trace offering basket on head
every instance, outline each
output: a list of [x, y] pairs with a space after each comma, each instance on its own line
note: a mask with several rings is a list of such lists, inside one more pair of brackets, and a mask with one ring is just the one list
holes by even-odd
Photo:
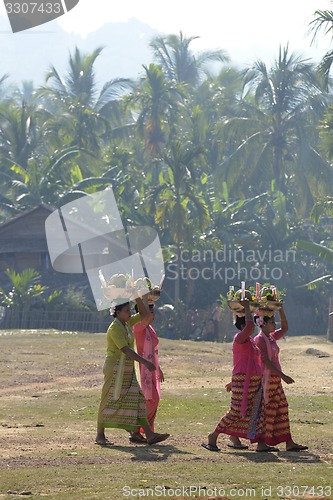
[[229, 290], [227, 303], [229, 308], [238, 316], [245, 316], [245, 309], [241, 302], [243, 300], [249, 301], [250, 312], [254, 312], [258, 307], [258, 301], [254, 299], [254, 298], [249, 290], [244, 289], [234, 292], [233, 288], [233, 287]]
[[242, 288], [236, 292], [234, 292], [234, 286], [230, 287], [228, 294], [228, 298], [227, 302], [229, 307], [235, 314], [244, 316], [244, 307], [241, 303], [242, 300], [248, 300], [251, 313], [259, 314], [262, 316], [273, 316], [275, 312], [281, 309], [283, 305], [283, 301], [277, 299], [275, 286], [267, 287], [263, 287], [260, 291], [260, 284], [256, 282], [256, 290], [254, 296], [249, 290], [245, 290], [245, 282], [242, 282]]
[[107, 283], [105, 279], [101, 270], [99, 272], [99, 276], [104, 297], [112, 301], [127, 301], [132, 299], [134, 294], [135, 290], [133, 286], [133, 281], [130, 275], [118, 274], [113, 275]]
[[[243, 305], [238, 300], [234, 299], [229, 299], [231, 300], [227, 300], [228, 307], [237, 315], [241, 315], [244, 316], [245, 314], [245, 310]], [[255, 312], [258, 308], [259, 306], [259, 302], [254, 300], [253, 301], [249, 301], [249, 305], [250, 309], [251, 312]], [[249, 299], [244, 299], [247, 300]]]
[[106, 298], [110, 300], [123, 299], [125, 299], [130, 300], [133, 296], [133, 289], [127, 288], [120, 288], [110, 285], [106, 287], [103, 287], [103, 293], [105, 297]]
[[280, 310], [283, 305], [283, 300], [277, 300], [277, 291], [275, 286], [270, 287], [264, 287], [260, 290], [259, 307], [259, 311], [261, 316], [267, 315], [268, 316], [273, 316], [275, 312]]
[[147, 277], [141, 278], [135, 281], [134, 286], [137, 292], [141, 295], [145, 295], [147, 294], [148, 301], [150, 302], [154, 302], [160, 298], [161, 292], [161, 285], [163, 281], [164, 275], [159, 286], [153, 286], [152, 283]]

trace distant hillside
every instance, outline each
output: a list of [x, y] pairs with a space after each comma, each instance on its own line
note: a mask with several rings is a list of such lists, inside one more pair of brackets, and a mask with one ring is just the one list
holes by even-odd
[[37, 85], [44, 83], [44, 77], [50, 66], [54, 65], [62, 75], [67, 66], [69, 52], [76, 46], [83, 52], [89, 52], [100, 46], [106, 47], [96, 62], [96, 74], [99, 82], [104, 82], [115, 77], [136, 77], [142, 73], [142, 64], [149, 64], [152, 59], [152, 53], [149, 47], [149, 42], [158, 32], [134, 18], [125, 23], [108, 23], [93, 33], [89, 34], [86, 38], [64, 31], [57, 22], [53, 21], [34, 29], [15, 34], [11, 33], [8, 20], [4, 16], [0, 16], [0, 77], [7, 72], [10, 76], [10, 82], [18, 83], [24, 80], [31, 80]]

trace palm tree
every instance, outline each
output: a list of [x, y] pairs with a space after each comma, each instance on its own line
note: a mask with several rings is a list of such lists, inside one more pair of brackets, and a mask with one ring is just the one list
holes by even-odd
[[159, 157], [162, 144], [167, 142], [170, 129], [176, 120], [177, 107], [181, 98], [186, 94], [183, 87], [167, 80], [161, 68], [155, 64], [150, 64], [149, 67], [143, 66], [145, 74], [140, 83], [134, 88], [133, 93], [128, 96], [127, 101], [132, 107], [134, 113], [138, 115], [136, 120], [136, 124], [139, 136], [145, 140], [145, 145], [150, 157]]
[[225, 120], [239, 113], [239, 103], [242, 93], [242, 77], [241, 73], [238, 69], [231, 67], [224, 67], [217, 76], [210, 76], [199, 86], [196, 89], [188, 100], [186, 105], [187, 127], [191, 132], [192, 141], [196, 144], [202, 144], [205, 148], [205, 172], [209, 175], [213, 173], [227, 155], [231, 153], [236, 140], [229, 137], [228, 141], [223, 140], [223, 131]]
[[[321, 242], [319, 243], [312, 241], [301, 239], [297, 240], [297, 246], [302, 249], [307, 251], [318, 257], [328, 264], [333, 264], [333, 249], [328, 246], [331, 242], [332, 219], [333, 215], [333, 196], [318, 200], [313, 207], [310, 216], [313, 221], [318, 227], [321, 221], [321, 227], [320, 236]], [[315, 288], [322, 281], [326, 282], [333, 279], [333, 275], [326, 275], [311, 281], [305, 285], [311, 288]], [[324, 244], [325, 230], [328, 231], [328, 242], [327, 246]], [[326, 221], [322, 221], [325, 217]]]
[[47, 115], [40, 105], [40, 95], [35, 91], [30, 83], [24, 82], [21, 89], [16, 89], [12, 97], [0, 106], [0, 155], [2, 167], [0, 177], [3, 182], [0, 203], [1, 209], [12, 214], [37, 205], [43, 202], [58, 205], [61, 197], [72, 185], [83, 180], [83, 175], [78, 163], [78, 157], [81, 152], [77, 147], [69, 147], [56, 150], [50, 140], [46, 126]]
[[234, 117], [225, 117], [224, 140], [239, 138], [238, 145], [221, 165], [217, 172], [221, 179], [236, 187], [234, 195], [239, 196], [245, 192], [245, 196], [250, 194], [248, 186], [252, 186], [252, 193], [269, 189], [273, 182], [273, 188], [286, 194], [292, 193], [293, 203], [297, 200], [297, 205], [303, 212], [313, 205], [314, 199], [320, 192], [327, 193], [332, 183], [332, 169], [316, 148], [317, 133], [313, 125], [317, 121], [323, 109], [323, 96], [312, 64], [295, 54], [289, 54], [288, 46], [282, 50], [280, 46], [279, 55], [272, 68], [268, 69], [265, 63], [259, 60], [244, 72], [244, 96], [241, 102], [242, 113]]
[[209, 63], [216, 62], [225, 63], [230, 59], [223, 50], [213, 51], [207, 51], [196, 54], [190, 49], [190, 44], [199, 37], [195, 36], [187, 37], [180, 31], [179, 35], [172, 34], [164, 37], [160, 36], [154, 38], [150, 44], [157, 62], [161, 65], [166, 76], [169, 80], [187, 84], [189, 87], [194, 88], [200, 83], [201, 79], [205, 72]]
[[187, 141], [174, 140], [163, 154], [163, 168], [159, 175], [159, 184], [151, 189], [145, 202], [149, 213], [154, 213], [155, 224], [163, 231], [162, 243], [176, 246], [176, 272], [174, 302], [178, 304], [180, 293], [180, 259], [182, 246], [193, 244], [193, 234], [198, 231], [202, 233], [208, 226], [210, 222], [208, 207], [205, 201], [195, 175], [198, 160], [203, 151], [201, 147]]
[[[322, 29], [325, 35], [330, 34], [333, 39], [333, 11], [327, 10], [316, 10], [314, 14], [315, 19], [309, 23], [309, 27], [308, 34], [312, 35], [312, 39], [311, 44], [313, 44]], [[328, 50], [324, 56], [317, 69], [319, 73], [324, 79], [325, 89], [329, 90], [330, 80], [329, 76], [331, 67], [333, 62], [333, 50]]]
[[[43, 157], [39, 164], [38, 157], [30, 160], [26, 169], [17, 163], [13, 164], [10, 168], [10, 175], [6, 177], [10, 180], [10, 187], [8, 197], [12, 202], [16, 213], [29, 208], [34, 207], [41, 203], [51, 204], [55, 206], [59, 206], [65, 202], [65, 195], [73, 191], [75, 184], [83, 181], [83, 176], [80, 167], [76, 162], [80, 152], [77, 148], [71, 147], [54, 153], [50, 158]], [[85, 193], [81, 191], [74, 195], [68, 196], [68, 200], [81, 196]], [[97, 184], [96, 179], [93, 183]]]
[[[298, 240], [297, 244], [298, 248], [305, 250], [318, 257], [328, 264], [333, 265], [333, 249], [321, 245], [314, 242], [302, 240]], [[333, 274], [326, 274], [309, 282], [304, 285], [305, 286], [312, 290], [315, 289], [319, 285], [328, 284], [327, 290], [331, 290], [333, 278]], [[330, 308], [327, 335], [328, 340], [333, 341], [333, 324], [332, 319], [333, 309], [332, 311], [333, 303], [333, 299], [332, 295], [329, 304]], [[325, 294], [326, 298], [329, 292]]]
[[17, 163], [26, 168], [29, 160], [38, 146], [42, 146], [42, 143], [37, 122], [36, 106], [28, 104], [23, 98], [21, 102], [13, 100], [1, 105], [0, 110], [0, 154], [2, 158], [5, 158], [12, 163]]
[[53, 65], [45, 78], [47, 82], [51, 82], [50, 86], [43, 87], [39, 93], [47, 98], [45, 102], [45, 108], [49, 113], [50, 118], [49, 125], [50, 129], [58, 138], [58, 143], [69, 146], [75, 146], [99, 154], [102, 139], [109, 136], [111, 132], [111, 122], [113, 107], [120, 100], [120, 96], [129, 85], [129, 80], [120, 78], [106, 82], [102, 89], [98, 92], [94, 70], [94, 65], [103, 48], [98, 48], [91, 53], [86, 55], [81, 53], [76, 47], [74, 53], [69, 56], [69, 69], [67, 74], [63, 79]]
[[1, 95], [0, 93], [1, 99], [5, 96], [6, 90], [4, 84], [4, 82], [8, 79], [9, 75], [8, 74], [4, 74], [0, 79], [0, 89]]
[[23, 312], [28, 310], [34, 300], [44, 294], [47, 287], [43, 286], [38, 282], [40, 278], [40, 274], [33, 269], [28, 268], [17, 274], [14, 270], [6, 269], [5, 273], [11, 282], [12, 287], [11, 291], [7, 293], [0, 287], [0, 302], [6, 307], [17, 307]]

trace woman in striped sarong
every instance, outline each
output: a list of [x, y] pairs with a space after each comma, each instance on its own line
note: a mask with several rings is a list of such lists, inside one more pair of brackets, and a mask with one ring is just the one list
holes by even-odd
[[275, 330], [275, 318], [266, 316], [263, 317], [255, 316], [255, 321], [262, 331], [253, 339], [260, 351], [260, 358], [263, 371], [263, 392], [265, 415], [265, 442], [270, 445], [274, 446], [285, 441], [286, 451], [299, 451], [308, 449], [307, 446], [300, 445], [294, 442], [291, 435], [288, 408], [288, 403], [282, 385], [281, 379], [288, 384], [294, 383], [293, 379], [282, 372], [279, 357], [279, 348], [276, 340], [282, 339], [288, 329], [288, 323], [282, 307], [280, 311], [281, 329]]
[[146, 442], [151, 445], [163, 441], [168, 438], [170, 434], [163, 434], [155, 433], [151, 428], [147, 420], [145, 399], [137, 381], [134, 366], [134, 361], [144, 364], [148, 370], [155, 370], [154, 364], [137, 354], [134, 349], [134, 338], [131, 327], [141, 321], [150, 321], [150, 314], [141, 298], [136, 298], [139, 313], [131, 316], [130, 306], [128, 302], [116, 306], [113, 313], [114, 319], [107, 332], [107, 354], [103, 369], [104, 377], [104, 382], [98, 416], [96, 443], [103, 446], [110, 444], [105, 435], [105, 428], [120, 428], [139, 435], [140, 426], [144, 429]]
[[208, 435], [208, 443], [202, 443], [202, 446], [210, 451], [220, 451], [216, 444], [219, 435], [222, 433], [229, 435], [230, 442], [228, 446], [235, 449], [246, 449], [249, 447], [242, 444], [239, 438], [245, 438], [257, 443], [257, 451], [273, 451], [273, 449], [265, 444], [263, 439], [264, 433], [264, 419], [262, 403], [262, 391], [261, 385], [262, 371], [259, 362], [259, 351], [251, 337], [254, 330], [254, 325], [249, 306], [249, 302], [246, 300], [241, 302], [245, 309], [245, 317], [237, 317], [235, 325], [241, 331], [235, 335], [233, 345], [233, 368], [231, 386], [227, 386], [227, 390], [231, 388], [231, 401], [230, 410], [223, 416], [213, 432]]

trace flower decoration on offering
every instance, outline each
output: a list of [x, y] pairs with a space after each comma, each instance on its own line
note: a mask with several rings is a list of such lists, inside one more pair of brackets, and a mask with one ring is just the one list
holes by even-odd
[[108, 281], [106, 281], [101, 270], [99, 272], [99, 276], [104, 295], [107, 299], [116, 300], [120, 300], [124, 299], [128, 300], [132, 297], [133, 293], [133, 278], [129, 273], [125, 274], [117, 273], [112, 276]]
[[265, 311], [275, 311], [280, 310], [284, 302], [278, 298], [278, 293], [276, 288], [273, 284], [268, 286], [263, 286], [260, 291], [259, 304], [259, 309]]
[[256, 310], [259, 305], [258, 301], [251, 291], [245, 288], [245, 282], [241, 282], [241, 288], [235, 292], [234, 286], [229, 286], [229, 291], [227, 295], [227, 302], [229, 307], [236, 315], [241, 317], [245, 315], [244, 311], [244, 307], [240, 302], [244, 300], [249, 300], [250, 309], [252, 312]]
[[145, 277], [137, 279], [134, 283], [134, 286], [137, 291], [144, 290], [146, 294], [147, 287], [149, 291], [148, 294], [148, 301], [151, 302], [158, 300], [160, 297], [161, 291], [161, 287], [164, 279], [164, 275], [163, 275], [159, 285], [154, 286], [149, 278]]
[[281, 309], [283, 302], [278, 295], [281, 295], [281, 292], [279, 293], [274, 285], [264, 285], [261, 289], [259, 283], [256, 283], [256, 294], [258, 298], [259, 305], [254, 314], [260, 318], [256, 322], [260, 327], [262, 323], [262, 318], [265, 316], [270, 317], [274, 316], [275, 312]]
[[148, 295], [148, 302], [156, 301], [160, 296], [162, 284], [165, 276], [163, 275], [159, 285], [154, 286], [149, 278], [146, 277], [138, 278], [135, 282], [133, 276], [133, 270], [131, 274], [127, 273], [125, 274], [115, 273], [107, 282], [105, 279], [101, 270], [99, 270], [99, 277], [103, 291], [105, 297], [113, 301], [125, 301], [125, 302], [138, 296]]

